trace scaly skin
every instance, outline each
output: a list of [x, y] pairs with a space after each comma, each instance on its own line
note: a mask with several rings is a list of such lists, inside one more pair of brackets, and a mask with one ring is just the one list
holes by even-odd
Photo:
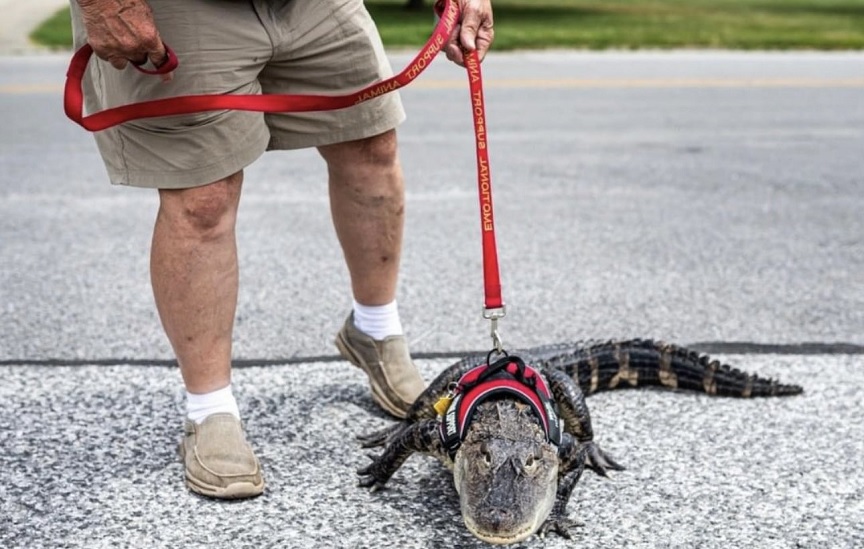
[[693, 351], [665, 343], [642, 340], [560, 344], [531, 348], [514, 353], [543, 373], [552, 393], [564, 427], [560, 448], [546, 441], [541, 425], [531, 409], [514, 398], [503, 398], [481, 402], [455, 457], [451, 460], [438, 436], [438, 417], [432, 405], [467, 371], [486, 362], [485, 354], [466, 357], [443, 371], [415, 401], [403, 422], [359, 438], [364, 447], [383, 446], [385, 451], [359, 472], [361, 485], [380, 490], [410, 455], [417, 452], [433, 456], [452, 468], [463, 519], [469, 530], [478, 538], [494, 544], [516, 543], [537, 532], [543, 535], [553, 532], [568, 538], [577, 522], [567, 517], [566, 506], [585, 467], [604, 477], [608, 471], [624, 469], [595, 443], [585, 397], [601, 391], [650, 386], [743, 398], [796, 395], [804, 391], [797, 385], [786, 385], [737, 370]]

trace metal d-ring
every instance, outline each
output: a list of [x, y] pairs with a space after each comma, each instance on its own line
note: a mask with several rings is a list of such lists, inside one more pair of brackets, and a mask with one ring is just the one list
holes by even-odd
[[488, 352], [486, 356], [486, 364], [491, 366], [492, 362], [492, 356], [497, 353], [501, 358], [510, 356], [508, 352], [502, 348], [498, 350], [494, 348]]

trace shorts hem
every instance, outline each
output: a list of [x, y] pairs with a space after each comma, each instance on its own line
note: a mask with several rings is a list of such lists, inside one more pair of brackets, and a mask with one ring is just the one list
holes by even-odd
[[[388, 116], [380, 118], [374, 123], [321, 134], [285, 134], [277, 136], [271, 136], [267, 150], [293, 150], [330, 145], [374, 137], [396, 128], [405, 121], [406, 116], [401, 107]], [[271, 133], [275, 130], [271, 127]]]
[[[138, 170], [124, 170], [120, 171], [108, 168], [108, 174], [112, 185], [146, 188], [165, 189], [183, 189], [204, 186], [224, 179], [248, 167], [266, 151], [269, 138], [266, 132], [261, 132], [255, 141], [253, 146], [246, 146], [244, 150], [228, 154], [222, 154], [218, 162], [192, 170], [162, 171]], [[250, 138], [245, 138], [239, 142], [246, 142]]]

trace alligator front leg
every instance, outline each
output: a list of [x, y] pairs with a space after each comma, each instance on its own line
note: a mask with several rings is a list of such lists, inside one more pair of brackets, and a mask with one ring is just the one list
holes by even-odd
[[565, 433], [562, 438], [562, 442], [559, 448], [559, 476], [555, 502], [548, 518], [544, 523], [539, 532], [542, 537], [552, 532], [568, 539], [572, 538], [571, 529], [578, 526], [583, 526], [582, 522], [568, 517], [566, 509], [574, 489], [580, 478], [586, 466], [586, 447], [577, 441], [569, 434]]
[[584, 522], [569, 517], [566, 511], [566, 507], [573, 489], [578, 482], [584, 469], [584, 467], [564, 475], [559, 483], [558, 490], [555, 503], [549, 517], [540, 528], [539, 534], [544, 537], [551, 532], [553, 532], [567, 539], [572, 539], [572, 529], [584, 525]]
[[593, 440], [593, 431], [589, 412], [585, 400], [584, 393], [571, 377], [562, 371], [551, 369], [544, 369], [544, 374], [549, 382], [550, 387], [559, 409], [559, 413], [564, 423], [566, 432], [572, 434], [575, 438], [586, 450], [585, 466], [601, 476], [607, 476], [607, 470], [624, 470], [624, 467], [620, 465], [600, 448]]
[[418, 452], [435, 456], [444, 459], [447, 454], [442, 445], [438, 431], [438, 419], [428, 419], [407, 425], [389, 441], [382, 454], [372, 457], [372, 463], [358, 470], [360, 486], [367, 487], [374, 491], [382, 489], [390, 478], [413, 453]]

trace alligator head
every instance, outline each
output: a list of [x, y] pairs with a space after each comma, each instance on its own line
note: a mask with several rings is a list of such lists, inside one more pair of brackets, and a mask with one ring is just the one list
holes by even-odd
[[539, 420], [530, 407], [512, 399], [503, 399], [480, 403], [466, 434], [454, 458], [453, 467], [454, 481], [459, 494], [461, 511], [466, 526], [478, 539], [495, 544], [507, 544], [519, 542], [539, 530], [549, 515], [555, 501], [559, 463], [556, 446], [548, 442]]

